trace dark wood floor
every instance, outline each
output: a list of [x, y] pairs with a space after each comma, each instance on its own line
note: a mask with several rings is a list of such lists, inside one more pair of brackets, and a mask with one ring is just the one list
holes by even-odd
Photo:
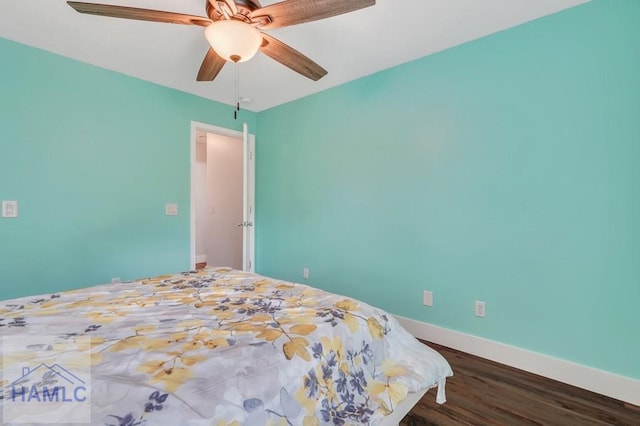
[[447, 402], [441, 406], [435, 403], [435, 390], [430, 390], [400, 424], [406, 426], [431, 425], [555, 425], [563, 426], [614, 425], [640, 426], [640, 407], [629, 404], [506, 366], [444, 347], [429, 343], [427, 344], [438, 351], [450, 362], [455, 375], [448, 379], [446, 385]]

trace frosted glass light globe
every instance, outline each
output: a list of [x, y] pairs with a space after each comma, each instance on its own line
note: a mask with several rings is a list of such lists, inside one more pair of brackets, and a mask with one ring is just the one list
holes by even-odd
[[261, 33], [254, 27], [244, 22], [237, 20], [232, 19], [215, 21], [205, 29], [205, 36], [208, 41], [216, 53], [227, 61], [236, 62], [244, 62], [252, 58], [257, 52], [263, 41]]

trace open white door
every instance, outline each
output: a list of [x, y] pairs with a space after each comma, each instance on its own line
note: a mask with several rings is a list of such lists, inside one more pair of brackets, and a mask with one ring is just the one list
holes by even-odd
[[[254, 271], [254, 217], [255, 213], [254, 202], [254, 173], [255, 169], [254, 154], [255, 139], [254, 135], [248, 133], [248, 129], [245, 122], [242, 132], [223, 128], [203, 123], [191, 122], [191, 258], [191, 268], [195, 268], [197, 260], [196, 247], [196, 235], [201, 235], [202, 230], [196, 229], [196, 200], [198, 192], [203, 190], [199, 184], [200, 180], [197, 175], [196, 158], [197, 135], [202, 132], [215, 134], [234, 138], [241, 142], [243, 155], [242, 164], [243, 171], [242, 184], [242, 201], [243, 207], [242, 222], [236, 224], [242, 227], [242, 268], [246, 271]], [[226, 265], [215, 265], [206, 260], [210, 266], [228, 266]], [[235, 222], [232, 226], [236, 226]]]
[[243, 260], [243, 270], [253, 272], [254, 270], [254, 175], [254, 137], [249, 138], [247, 124], [243, 123], [243, 159], [244, 163], [243, 168]]

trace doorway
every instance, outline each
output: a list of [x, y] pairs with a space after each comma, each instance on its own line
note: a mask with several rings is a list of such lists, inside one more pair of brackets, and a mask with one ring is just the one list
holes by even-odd
[[205, 263], [209, 266], [224, 266], [253, 272], [254, 258], [253, 204], [254, 170], [253, 156], [254, 136], [246, 133], [246, 124], [243, 132], [221, 128], [201, 123], [192, 122], [191, 161], [191, 265], [193, 269], [198, 264]]

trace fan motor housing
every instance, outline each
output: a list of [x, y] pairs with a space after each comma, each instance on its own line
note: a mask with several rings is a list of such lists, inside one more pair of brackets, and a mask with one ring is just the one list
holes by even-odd
[[[246, 17], [253, 11], [257, 9], [261, 8], [260, 4], [251, 0], [236, 0], [235, 3], [238, 10], [238, 14], [240, 14]], [[215, 8], [211, 3], [211, 2], [207, 0], [206, 3], [206, 12], [208, 17], [213, 21], [215, 21], [224, 18]]]

